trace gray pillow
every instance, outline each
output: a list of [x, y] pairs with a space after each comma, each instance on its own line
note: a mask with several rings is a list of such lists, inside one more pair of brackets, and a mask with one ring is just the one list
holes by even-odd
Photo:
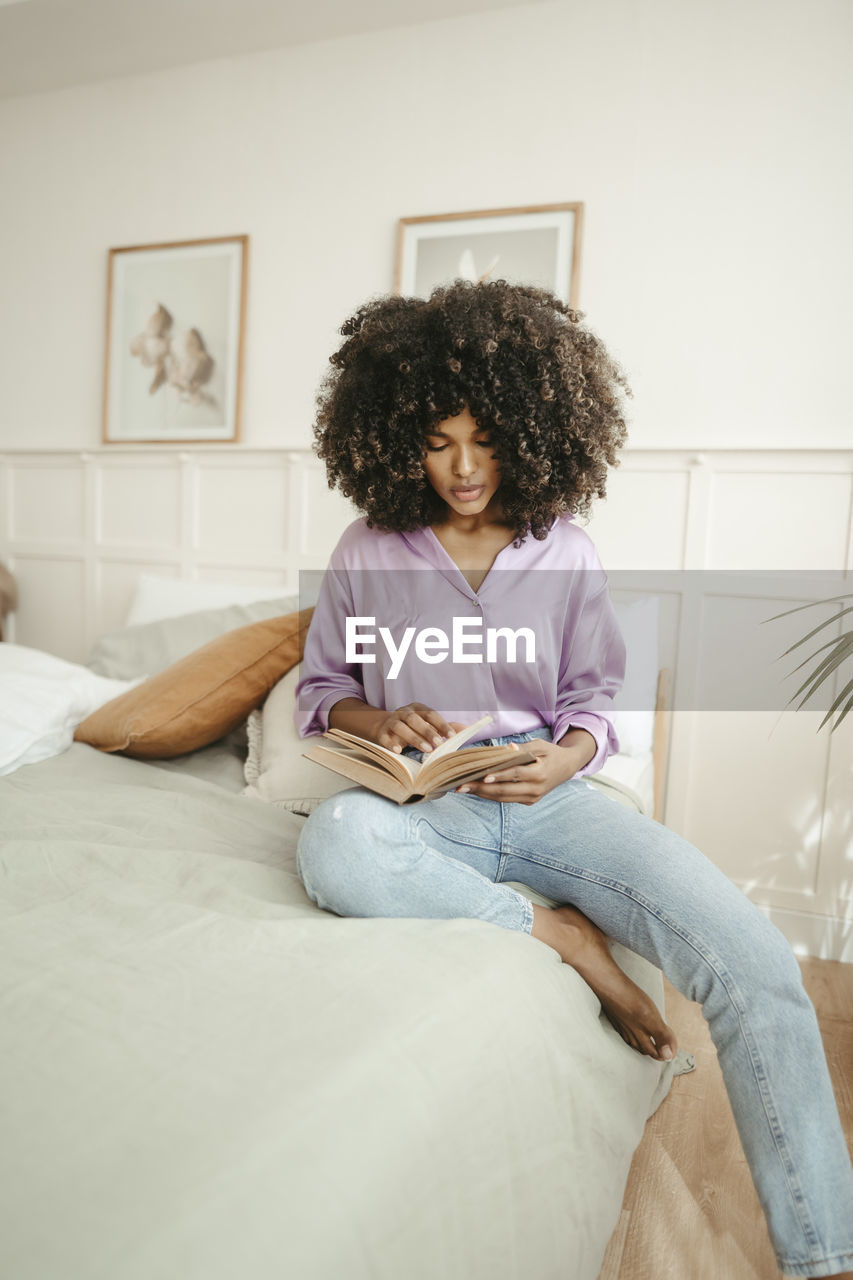
[[127, 679], [156, 674], [220, 635], [245, 625], [294, 612], [300, 607], [299, 596], [292, 595], [274, 599], [201, 611], [124, 628], [104, 634], [96, 641], [87, 664], [94, 673], [117, 679]]

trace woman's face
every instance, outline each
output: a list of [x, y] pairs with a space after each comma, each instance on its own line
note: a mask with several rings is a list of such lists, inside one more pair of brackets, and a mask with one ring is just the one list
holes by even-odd
[[435, 492], [451, 510], [461, 515], [476, 515], [483, 512], [498, 490], [500, 482], [499, 462], [493, 456], [488, 432], [479, 427], [467, 408], [457, 416], [443, 420], [427, 433], [424, 465], [427, 476]]

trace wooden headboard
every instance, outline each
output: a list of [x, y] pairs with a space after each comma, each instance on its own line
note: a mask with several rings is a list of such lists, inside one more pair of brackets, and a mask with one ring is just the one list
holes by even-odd
[[0, 564], [0, 642], [3, 638], [3, 625], [6, 615], [14, 611], [17, 603], [17, 586], [14, 578], [4, 565]]
[[663, 823], [666, 791], [666, 777], [668, 761], [671, 724], [670, 695], [671, 673], [669, 668], [662, 668], [658, 675], [654, 721], [653, 742], [654, 782], [654, 807], [653, 816], [656, 821]]

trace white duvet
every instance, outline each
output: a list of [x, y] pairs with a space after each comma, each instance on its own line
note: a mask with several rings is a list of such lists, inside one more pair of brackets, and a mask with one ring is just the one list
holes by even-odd
[[44, 651], [2, 642], [0, 646], [0, 775], [5, 775], [24, 765], [34, 764], [65, 751], [70, 747], [76, 727], [89, 715], [107, 702], [141, 681], [110, 679], [97, 675], [84, 666], [68, 662]]

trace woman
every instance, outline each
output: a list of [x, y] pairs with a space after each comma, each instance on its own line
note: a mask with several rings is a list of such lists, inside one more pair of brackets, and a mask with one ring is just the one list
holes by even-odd
[[[672, 1058], [677, 1041], [653, 1004], [613, 963], [605, 934], [649, 959], [690, 999], [701, 1001], [782, 1272], [794, 1276], [853, 1276], [853, 1180], [815, 1018], [792, 953], [782, 935], [701, 852], [666, 828], [607, 799], [585, 781], [618, 746], [608, 708], [624, 674], [624, 650], [595, 548], [572, 516], [587, 513], [625, 439], [623, 374], [578, 315], [545, 291], [498, 282], [438, 288], [427, 301], [394, 297], [369, 301], [342, 329], [345, 338], [320, 393], [316, 437], [330, 477], [366, 514], [345, 532], [332, 556], [307, 640], [296, 721], [302, 736], [337, 726], [400, 752], [427, 753], [461, 724], [491, 712], [495, 743], [521, 743], [536, 758], [411, 808], [357, 788], [319, 806], [299, 838], [298, 868], [308, 893], [320, 906], [345, 916], [474, 917], [526, 932], [551, 946], [586, 979], [627, 1044], [657, 1059]], [[504, 882], [519, 881], [563, 905], [551, 909], [534, 905]], [[439, 641], [452, 629], [452, 653]]]

